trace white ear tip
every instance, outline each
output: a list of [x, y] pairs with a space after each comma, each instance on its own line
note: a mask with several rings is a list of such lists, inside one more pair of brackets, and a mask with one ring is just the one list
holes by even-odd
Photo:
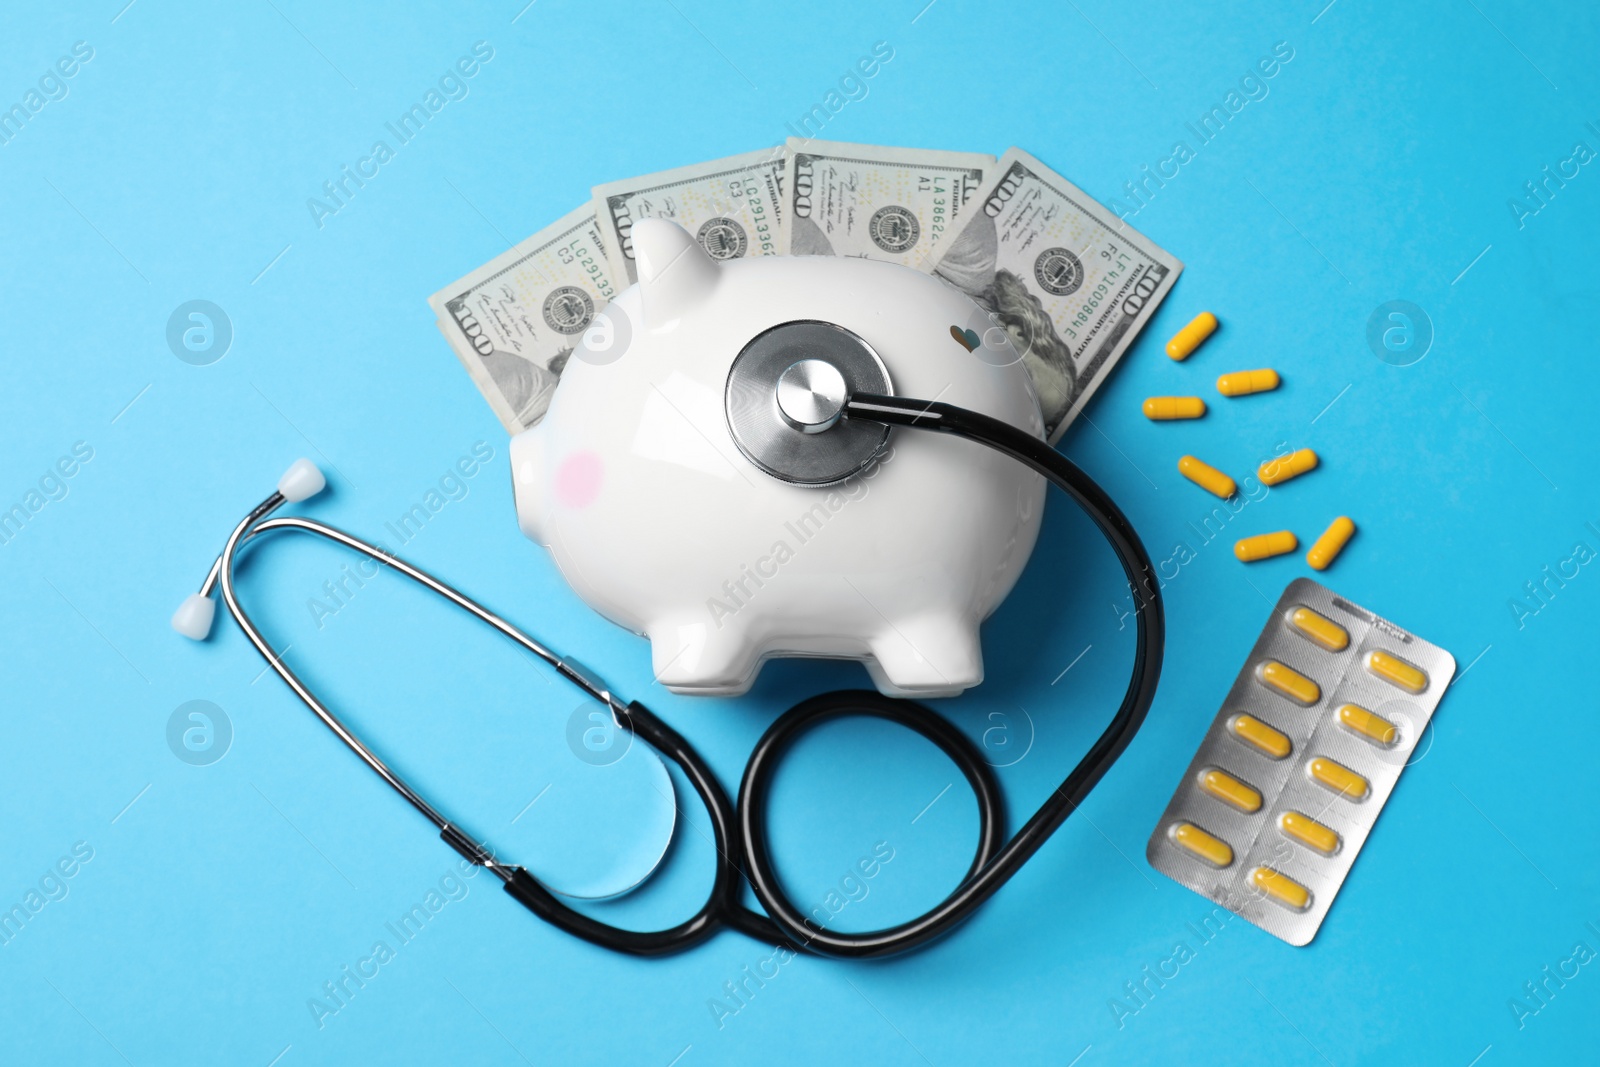
[[298, 502], [315, 495], [325, 489], [326, 481], [323, 474], [312, 462], [305, 458], [300, 458], [295, 461], [280, 479], [277, 485], [278, 492], [289, 502]]
[[215, 615], [216, 603], [211, 598], [195, 593], [186, 597], [172, 617], [171, 627], [180, 634], [195, 641], [204, 640], [210, 632]]
[[697, 246], [695, 239], [680, 225], [668, 219], [649, 217], [634, 222], [630, 232], [640, 279], [648, 284], [663, 276], [684, 254]]

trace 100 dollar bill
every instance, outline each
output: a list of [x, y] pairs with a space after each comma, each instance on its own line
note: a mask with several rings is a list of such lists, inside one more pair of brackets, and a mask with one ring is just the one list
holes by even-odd
[[593, 187], [595, 213], [602, 229], [610, 262], [617, 265], [616, 276], [625, 285], [638, 281], [631, 238], [632, 224], [643, 218], [667, 218], [686, 228], [714, 260], [725, 260], [746, 256], [779, 254], [782, 190], [785, 153], [778, 149], [765, 149]]
[[889, 261], [929, 271], [939, 240], [950, 233], [996, 161], [993, 156], [975, 153], [895, 148], [789, 138], [782, 249], [792, 255], [840, 255]]
[[513, 435], [537, 423], [544, 414], [568, 358], [595, 316], [618, 292], [592, 204], [586, 204], [429, 298], [439, 329], [505, 428]]
[[1037, 388], [1050, 442], [1055, 443], [1107, 376], [1172, 287], [1183, 265], [1028, 153], [1013, 147], [1000, 159], [983, 191], [969, 205], [957, 235], [942, 241], [934, 273], [968, 294], [987, 312], [990, 325], [1007, 330]]

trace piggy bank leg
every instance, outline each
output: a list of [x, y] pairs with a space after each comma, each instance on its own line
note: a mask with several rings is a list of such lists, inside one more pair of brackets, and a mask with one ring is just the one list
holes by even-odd
[[886, 695], [909, 697], [936, 697], [953, 696], [980, 683], [983, 677], [982, 657], [976, 620], [953, 616], [922, 616], [898, 620], [870, 641], [871, 658], [866, 665], [878, 689]]
[[646, 627], [652, 647], [652, 665], [657, 680], [673, 692], [694, 694], [735, 696], [746, 692], [753, 684], [759, 657], [757, 646], [743, 629], [730, 625], [718, 628], [699, 617], [688, 620], [680, 618], [663, 620]]

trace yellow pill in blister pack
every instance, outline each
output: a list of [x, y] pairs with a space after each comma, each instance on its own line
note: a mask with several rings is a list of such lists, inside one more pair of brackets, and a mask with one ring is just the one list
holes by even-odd
[[1258, 790], [1228, 773], [1216, 768], [1211, 768], [1202, 772], [1199, 778], [1199, 785], [1207, 793], [1219, 800], [1247, 814], [1252, 814], [1262, 807], [1262, 795]]
[[1287, 456], [1266, 461], [1258, 468], [1258, 476], [1262, 482], [1269, 486], [1278, 484], [1315, 469], [1319, 463], [1318, 455], [1311, 449], [1305, 448], [1296, 451]]
[[1286, 530], [1244, 538], [1235, 543], [1234, 552], [1239, 561], [1252, 562], [1273, 557], [1294, 551], [1298, 544], [1297, 537], [1290, 531]]
[[1366, 709], [1353, 704], [1345, 704], [1339, 708], [1338, 717], [1341, 725], [1375, 743], [1386, 747], [1391, 745], [1399, 738], [1399, 729], [1394, 723]]
[[1309, 904], [1311, 897], [1310, 891], [1303, 885], [1277, 871], [1267, 867], [1256, 867], [1251, 874], [1251, 882], [1266, 895], [1282, 905], [1296, 911], [1304, 911]]
[[1254, 370], [1234, 372], [1220, 376], [1216, 382], [1219, 392], [1226, 396], [1242, 396], [1277, 389], [1280, 383], [1280, 378], [1277, 372], [1271, 369]]
[[1315, 757], [1307, 763], [1307, 772], [1313, 781], [1353, 801], [1363, 801], [1371, 790], [1367, 779], [1349, 768], [1325, 757]]
[[1142, 407], [1143, 413], [1148, 419], [1156, 421], [1184, 420], [1202, 417], [1206, 412], [1206, 405], [1201, 397], [1192, 397], [1170, 396], [1172, 397], [1150, 397], [1145, 400]]
[[1289, 622], [1300, 634], [1327, 651], [1340, 652], [1349, 645], [1349, 634], [1344, 628], [1326, 617], [1304, 606], [1299, 606], [1289, 615]]
[[1172, 359], [1178, 361], [1184, 360], [1198, 348], [1218, 327], [1218, 321], [1213, 313], [1207, 311], [1199, 314], [1179, 331], [1166, 345], [1166, 353]]
[[1230, 719], [1228, 727], [1235, 737], [1271, 759], [1280, 760], [1289, 755], [1292, 749], [1291, 741], [1284, 733], [1248, 714], [1237, 714]]
[[1286, 836], [1308, 847], [1325, 855], [1331, 855], [1337, 852], [1342, 842], [1340, 835], [1333, 829], [1302, 813], [1294, 811], [1286, 811], [1280, 816], [1278, 822], [1280, 828]]
[[[1257, 624], [1262, 628], [1222, 699], [1159, 820], [1152, 820], [1145, 854], [1150, 866], [1293, 946], [1312, 942], [1424, 731], [1457, 669], [1451, 653], [1347, 600], [1307, 576], [1291, 580]], [[1219, 868], [1213, 843], [1226, 844], [1231, 864]], [[1240, 479], [1241, 494], [1253, 483]]]
[[1402, 689], [1414, 694], [1420, 693], [1427, 687], [1428, 681], [1426, 674], [1420, 669], [1396, 656], [1382, 651], [1374, 650], [1366, 656], [1366, 667], [1374, 675]]
[[1189, 822], [1180, 822], [1173, 825], [1169, 831], [1169, 836], [1172, 841], [1189, 853], [1218, 868], [1223, 868], [1232, 864], [1234, 856], [1232, 848], [1224, 841]]
[[1231, 477], [1191, 455], [1186, 455], [1179, 458], [1178, 467], [1181, 474], [1196, 484], [1217, 496], [1226, 499], [1232, 496], [1236, 490], [1235, 482]]
[[1343, 549], [1355, 532], [1355, 526], [1352, 520], [1345, 516], [1339, 516], [1313, 544], [1306, 557], [1308, 565], [1320, 571], [1326, 569]]
[[1316, 682], [1276, 660], [1267, 660], [1257, 668], [1257, 678], [1261, 683], [1288, 698], [1305, 706], [1309, 706], [1317, 702], [1321, 694], [1320, 689]]

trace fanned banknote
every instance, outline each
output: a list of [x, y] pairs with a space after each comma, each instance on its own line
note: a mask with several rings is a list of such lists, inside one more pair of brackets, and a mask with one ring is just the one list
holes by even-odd
[[593, 187], [594, 210], [602, 229], [610, 262], [619, 265], [615, 276], [626, 285], [637, 281], [631, 238], [631, 224], [645, 217], [671, 218], [695, 237], [713, 259], [722, 260], [749, 256], [778, 254], [782, 208], [782, 182], [786, 155], [782, 149], [771, 148]]
[[1183, 265], [1028, 153], [1014, 147], [1001, 158], [981, 193], [970, 202], [956, 235], [941, 242], [934, 273], [968, 294], [988, 312], [991, 324], [1007, 329], [1038, 389], [1049, 438], [1054, 444], [1107, 376], [1175, 282]]
[[495, 259], [434, 294], [429, 302], [437, 316], [440, 330], [508, 432], [516, 434], [540, 421], [561, 373], [581, 334], [619, 290], [608, 262], [592, 204], [585, 204]]
[[573, 347], [611, 298], [637, 279], [630, 238], [632, 222], [645, 217], [668, 217], [686, 228], [715, 259], [782, 254], [828, 254], [888, 260], [931, 271], [971, 296], [981, 307], [966, 332], [983, 336], [992, 327], [1007, 330], [1037, 388], [1051, 443], [1058, 440], [1157, 309], [1183, 265], [1026, 152], [1013, 148], [997, 163], [987, 155], [790, 139], [787, 150], [776, 147], [598, 186], [592, 201], [430, 298], [441, 331], [509, 433], [517, 433], [541, 419]]
[[790, 138], [786, 176], [782, 250], [788, 254], [853, 256], [893, 262], [930, 271], [940, 239], [951, 235], [995, 162], [992, 155], [934, 150], [894, 148]]

